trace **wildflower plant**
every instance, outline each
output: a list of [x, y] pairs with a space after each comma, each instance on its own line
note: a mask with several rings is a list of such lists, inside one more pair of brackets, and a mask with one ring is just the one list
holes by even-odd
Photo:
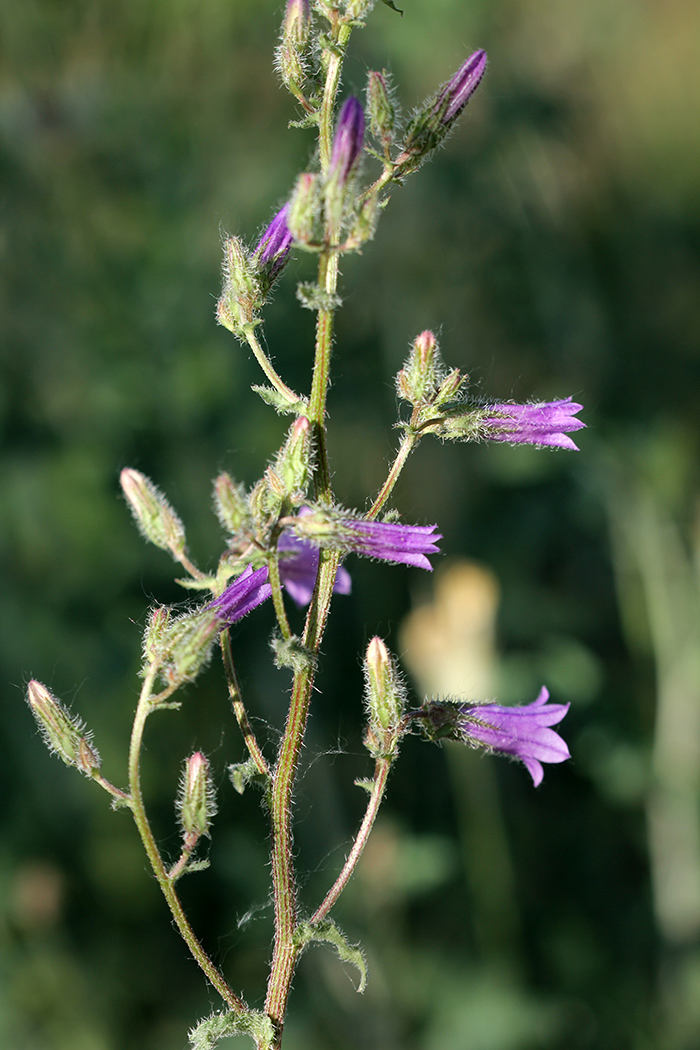
[[[223, 287], [217, 308], [217, 320], [253, 351], [266, 381], [252, 389], [274, 410], [291, 418], [288, 432], [277, 454], [249, 492], [226, 472], [214, 480], [214, 507], [226, 537], [216, 571], [205, 574], [189, 559], [183, 522], [153, 482], [133, 468], [121, 471], [122, 492], [145, 539], [170, 554], [185, 575], [179, 581], [195, 598], [185, 612], [158, 606], [149, 615], [143, 642], [142, 684], [130, 741], [127, 785], [124, 791], [106, 780], [90, 733], [40, 682], [30, 682], [27, 699], [50, 749], [109, 793], [115, 806], [130, 809], [150, 863], [179, 932], [221, 1000], [221, 1009], [189, 1033], [194, 1049], [211, 1048], [228, 1035], [248, 1035], [259, 1050], [280, 1050], [293, 974], [301, 953], [314, 942], [325, 942], [359, 968], [362, 988], [366, 970], [361, 950], [351, 945], [329, 915], [356, 867], [373, 826], [403, 736], [414, 731], [433, 741], [448, 738], [522, 760], [537, 786], [542, 779], [542, 763], [567, 759], [567, 745], [552, 727], [566, 715], [566, 704], [549, 704], [546, 688], [528, 707], [508, 708], [489, 702], [433, 698], [410, 710], [405, 683], [383, 639], [373, 637], [364, 655], [366, 725], [364, 742], [374, 764], [365, 814], [344, 865], [321, 902], [309, 903], [300, 894], [292, 845], [294, 788], [332, 596], [350, 591], [352, 559], [355, 555], [430, 571], [441, 537], [436, 524], [403, 524], [391, 504], [392, 492], [411, 452], [426, 437], [466, 441], [489, 440], [576, 449], [567, 433], [583, 427], [572, 399], [523, 405], [471, 401], [465, 376], [443, 364], [433, 332], [418, 334], [395, 383], [401, 404], [408, 407], [396, 424], [402, 436], [385, 482], [364, 511], [342, 508], [334, 497], [326, 436], [326, 398], [330, 380], [340, 258], [366, 246], [393, 191], [443, 144], [485, 74], [486, 54], [479, 49], [402, 125], [386, 72], [369, 71], [366, 99], [340, 98], [341, 72], [351, 35], [370, 16], [375, 0], [288, 0], [276, 55], [278, 74], [300, 108], [298, 126], [316, 128], [319, 145], [309, 169], [301, 173], [255, 246], [234, 235], [224, 243]], [[255, 781], [269, 822], [275, 929], [265, 1004], [252, 1009], [230, 985], [194, 932], [178, 898], [178, 880], [207, 866], [200, 853], [202, 839], [215, 835], [215, 777], [208, 758], [198, 751], [185, 758], [175, 804], [181, 827], [180, 854], [168, 859], [152, 833], [141, 785], [142, 740], [151, 713], [179, 706], [178, 691], [196, 677], [219, 648], [227, 687], [248, 756], [228, 768], [233, 788], [240, 792]], [[277, 618], [272, 647], [276, 664], [292, 676], [287, 717], [276, 755], [267, 754], [256, 736], [236, 672], [231, 627], [270, 600]], [[277, 371], [259, 336], [263, 308], [276, 281], [289, 278], [295, 255], [306, 252], [317, 258], [317, 280], [297, 286], [299, 302], [317, 315], [309, 393], [292, 390]], [[295, 636], [286, 613], [288, 599], [307, 610], [302, 633]]]

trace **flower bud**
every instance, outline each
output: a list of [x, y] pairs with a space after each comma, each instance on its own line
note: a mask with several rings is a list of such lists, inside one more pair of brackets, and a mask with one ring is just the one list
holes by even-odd
[[222, 294], [217, 305], [217, 321], [239, 338], [244, 339], [246, 330], [254, 321], [255, 313], [263, 305], [264, 297], [256, 267], [250, 260], [241, 240], [237, 236], [225, 239], [223, 273], [224, 278]]
[[364, 135], [364, 114], [362, 106], [358, 99], [352, 96], [347, 99], [342, 108], [339, 115], [333, 142], [329, 170], [329, 177], [335, 179], [344, 186], [347, 182], [354, 168], [363, 149]]
[[287, 223], [287, 217], [289, 209], [289, 203], [285, 203], [282, 208], [278, 211], [264, 232], [254, 251], [252, 259], [258, 268], [263, 294], [267, 293], [286, 263], [293, 243], [293, 238]]
[[137, 470], [126, 468], [120, 473], [120, 482], [123, 492], [142, 535], [159, 548], [171, 551], [175, 555], [185, 553], [185, 533], [183, 525], [176, 513], [162, 494], [148, 478]]
[[398, 742], [400, 722], [404, 707], [404, 688], [392, 659], [383, 641], [375, 636], [370, 642], [366, 652], [364, 664], [366, 701], [368, 710], [368, 728], [365, 740], [365, 745], [375, 757], [390, 757], [395, 753]]
[[393, 141], [395, 122], [395, 110], [389, 95], [385, 72], [370, 71], [368, 78], [367, 99], [371, 131], [374, 136], [381, 141], [386, 151]]
[[362, 151], [364, 140], [364, 114], [362, 106], [358, 99], [350, 97], [345, 102], [340, 112], [333, 142], [326, 186], [326, 217], [329, 229], [332, 236], [338, 232], [342, 223], [347, 186]]
[[216, 515], [225, 530], [235, 537], [249, 530], [251, 523], [251, 517], [244, 486], [235, 483], [227, 472], [222, 472], [216, 479], [214, 483], [214, 503]]
[[100, 756], [92, 744], [90, 736], [79, 719], [71, 715], [59, 701], [38, 681], [32, 679], [27, 686], [27, 701], [30, 707], [50, 751], [57, 754], [67, 765], [75, 767], [88, 776], [99, 771], [101, 764]]
[[200, 752], [196, 752], [187, 759], [183, 773], [177, 805], [186, 846], [192, 849], [202, 835], [208, 835], [212, 820], [216, 813], [215, 794], [208, 759]]
[[303, 244], [307, 244], [315, 240], [315, 235], [320, 207], [320, 185], [318, 176], [312, 173], [307, 172], [301, 174], [298, 179], [289, 204], [289, 209], [287, 217], [289, 228], [295, 240]]
[[436, 359], [438, 355], [437, 342], [434, 334], [427, 329], [415, 339], [408, 358], [396, 378], [396, 385], [399, 396], [415, 405], [432, 401], [436, 390], [437, 380]]
[[145, 661], [149, 664], [162, 658], [165, 653], [165, 640], [171, 617], [171, 608], [159, 606], [153, 609], [150, 614], [148, 624], [144, 636], [143, 648]]
[[418, 111], [409, 125], [401, 153], [396, 162], [395, 175], [401, 177], [411, 173], [417, 169], [425, 158], [440, 144], [449, 133], [477, 87], [485, 71], [487, 58], [485, 50], [478, 50], [471, 55], [447, 83]]
[[298, 50], [303, 49], [308, 41], [311, 23], [310, 7], [309, 0], [288, 0], [282, 32], [283, 40]]

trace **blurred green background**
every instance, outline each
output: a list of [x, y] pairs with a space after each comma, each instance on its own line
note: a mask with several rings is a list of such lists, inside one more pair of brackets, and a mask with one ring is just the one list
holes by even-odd
[[[333, 953], [318, 947], [304, 956], [296, 979], [285, 1045], [290, 1050], [693, 1050], [700, 1045], [700, 530], [698, 468], [700, 425], [700, 143], [698, 139], [700, 10], [692, 0], [470, 0], [403, 0], [403, 19], [378, 2], [366, 31], [354, 37], [343, 91], [363, 91], [367, 68], [391, 69], [407, 112], [479, 46], [491, 55], [487, 77], [446, 149], [396, 193], [365, 255], [344, 260], [329, 442], [337, 494], [359, 508], [380, 483], [396, 437], [393, 376], [419, 330], [435, 327], [447, 362], [470, 372], [474, 395], [498, 400], [573, 397], [585, 404], [579, 454], [424, 443], [409, 465], [395, 501], [407, 522], [438, 523], [445, 538], [442, 576], [349, 560], [355, 593], [335, 603], [298, 791], [296, 847], [305, 906], [315, 906], [337, 871], [363, 805], [353, 779], [370, 770], [361, 742], [361, 651], [374, 632], [402, 651], [402, 622], [450, 578], [450, 558], [470, 558], [491, 571], [464, 569], [476, 584], [449, 615], [463, 630], [464, 695], [488, 680], [504, 702], [531, 701], [542, 683], [573, 707], [563, 726], [573, 761], [548, 769], [538, 792], [520, 765], [407, 741], [372, 845], [336, 916], [350, 937], [366, 946], [371, 980], [363, 997]], [[218, 1004], [174, 932], [127, 814], [110, 812], [106, 796], [46, 754], [22, 697], [30, 676], [45, 682], [93, 727], [108, 777], [123, 784], [142, 627], [149, 603], [183, 600], [166, 556], [140, 541], [117, 489], [118, 470], [128, 464], [152, 476], [180, 510], [199, 564], [213, 566], [222, 542], [210, 506], [210, 479], [222, 468], [251, 485], [281, 440], [285, 424], [248, 391], [260, 377], [248, 354], [214, 320], [223, 230], [254, 240], [312, 154], [311, 132], [286, 130], [294, 108], [270, 71], [282, 4], [261, 0], [0, 0], [0, 225], [2, 352], [0, 500], [2, 730], [0, 876], [0, 1043], [11, 1050], [170, 1050], [185, 1046], [187, 1027]], [[195, 746], [207, 751], [216, 769], [220, 806], [207, 871], [182, 883], [193, 923], [234, 987], [261, 1002], [271, 933], [266, 822], [252, 793], [234, 797], [224, 771], [243, 751], [215, 663], [175, 713], [149, 725], [144, 776], [156, 828], [167, 851], [179, 846], [172, 805], [181, 760]], [[235, 630], [245, 693], [271, 755], [283, 719], [286, 676], [270, 668], [262, 610]], [[265, 336], [281, 372], [294, 387], [307, 385], [313, 320], [294, 301], [295, 279], [310, 272], [305, 258], [289, 265], [266, 316]]]

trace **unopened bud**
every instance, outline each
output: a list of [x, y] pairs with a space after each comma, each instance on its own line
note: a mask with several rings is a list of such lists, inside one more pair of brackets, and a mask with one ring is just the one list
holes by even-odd
[[287, 223], [289, 204], [285, 203], [282, 208], [278, 211], [261, 237], [253, 254], [253, 261], [257, 264], [263, 295], [267, 292], [283, 268], [288, 258], [293, 242], [293, 238]]
[[345, 9], [347, 18], [353, 20], [360, 20], [366, 17], [371, 11], [374, 6], [375, 0], [346, 0]]
[[368, 79], [367, 98], [371, 131], [374, 136], [381, 141], [386, 151], [393, 140], [395, 123], [395, 110], [389, 94], [385, 72], [370, 71]]
[[140, 472], [130, 468], [124, 468], [120, 476], [120, 484], [140, 531], [145, 538], [161, 549], [169, 550], [175, 555], [185, 552], [185, 532], [181, 521], [166, 499], [149, 479]]
[[294, 239], [303, 244], [314, 241], [317, 227], [320, 208], [320, 187], [318, 175], [307, 172], [301, 174], [298, 179], [290, 201], [289, 210], [287, 220]]
[[27, 700], [30, 707], [50, 751], [57, 754], [68, 765], [75, 767], [88, 776], [99, 771], [101, 764], [100, 757], [82, 723], [79, 719], [69, 713], [65, 707], [38, 681], [32, 679], [27, 686]]
[[283, 27], [283, 36], [297, 48], [302, 49], [308, 41], [311, 22], [310, 7], [309, 0], [288, 0]]
[[395, 753], [398, 742], [400, 722], [404, 707], [404, 688], [394, 663], [383, 641], [375, 636], [370, 642], [365, 655], [365, 671], [366, 699], [368, 710], [368, 729], [365, 741], [365, 745], [375, 757], [390, 757]]
[[395, 379], [399, 396], [415, 405], [431, 401], [435, 393], [437, 381], [437, 342], [434, 334], [427, 329], [414, 340], [409, 357]]
[[225, 239], [223, 273], [224, 278], [222, 294], [217, 305], [217, 321], [240, 338], [244, 338], [246, 329], [253, 323], [256, 311], [263, 305], [264, 296], [255, 266], [250, 260], [242, 242], [237, 236]]
[[468, 380], [467, 376], [461, 374], [459, 369], [452, 369], [441, 382], [435, 400], [436, 404], [443, 406], [448, 404], [456, 399], [460, 396], [462, 389]]
[[186, 760], [180, 787], [180, 793], [177, 804], [180, 816], [180, 820], [186, 846], [193, 847], [202, 835], [208, 835], [212, 820], [216, 813], [215, 794], [208, 759], [200, 752], [196, 752]]
[[487, 58], [485, 50], [478, 50], [471, 55], [443, 87], [418, 111], [409, 125], [401, 154], [397, 159], [395, 173], [399, 177], [409, 174], [417, 169], [423, 161], [447, 136], [477, 87], [485, 71]]
[[166, 652], [165, 641], [171, 618], [171, 611], [168, 607], [158, 606], [151, 611], [148, 624], [145, 632], [143, 645], [145, 661], [149, 664], [161, 659]]
[[234, 536], [240, 535], [250, 528], [251, 517], [244, 486], [235, 483], [227, 472], [222, 472], [216, 479], [214, 483], [214, 503], [216, 515], [224, 528]]
[[364, 114], [362, 106], [357, 98], [350, 97], [345, 102], [340, 112], [333, 142], [326, 186], [326, 217], [331, 235], [335, 234], [340, 228], [343, 216], [347, 185], [362, 152], [364, 141]]

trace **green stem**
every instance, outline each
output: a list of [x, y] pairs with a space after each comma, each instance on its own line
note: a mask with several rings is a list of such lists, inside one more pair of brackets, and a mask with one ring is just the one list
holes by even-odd
[[382, 509], [390, 495], [407, 460], [410, 453], [418, 441], [417, 435], [411, 431], [407, 431], [405, 434], [386, 480], [367, 515], [368, 519], [374, 519]]
[[262, 347], [253, 328], [246, 330], [246, 336], [248, 343], [265, 375], [274, 388], [291, 403], [297, 403], [302, 400], [281, 378], [273, 366]]
[[249, 1008], [232, 990], [204, 950], [191, 927], [163, 863], [146, 814], [140, 783], [140, 759], [143, 735], [146, 719], [153, 709], [151, 694], [159, 666], [152, 663], [146, 676], [139, 700], [132, 731], [129, 755], [129, 779], [131, 798], [131, 806], [135, 822], [152, 868], [181, 935], [187, 944], [197, 963], [232, 1011], [245, 1014]]
[[307, 721], [317, 656], [328, 616], [332, 592], [340, 556], [337, 552], [321, 551], [317, 587], [308, 612], [302, 643], [310, 655], [308, 666], [295, 674], [287, 722], [274, 774], [270, 805], [272, 829], [272, 869], [275, 911], [275, 941], [265, 1009], [276, 1025], [280, 1042], [291, 982], [299, 950], [296, 939], [297, 913], [297, 899], [292, 847], [292, 792]]
[[279, 561], [277, 557], [273, 556], [268, 560], [268, 576], [272, 591], [272, 595], [273, 603], [280, 630], [284, 639], [289, 640], [292, 636], [292, 632], [288, 620], [284, 603], [279, 568]]
[[270, 768], [259, 746], [257, 739], [248, 719], [247, 713], [242, 700], [241, 692], [234, 666], [230, 641], [230, 633], [228, 627], [221, 632], [220, 639], [220, 644], [229, 693], [235, 715], [243, 736], [245, 744], [259, 771], [265, 777], [270, 777]]
[[375, 821], [383, 796], [391, 764], [391, 759], [377, 759], [373, 784], [371, 794], [363, 820], [354, 843], [341, 872], [319, 907], [310, 919], [312, 925], [324, 919], [328, 914], [347, 884], [361, 856]]

